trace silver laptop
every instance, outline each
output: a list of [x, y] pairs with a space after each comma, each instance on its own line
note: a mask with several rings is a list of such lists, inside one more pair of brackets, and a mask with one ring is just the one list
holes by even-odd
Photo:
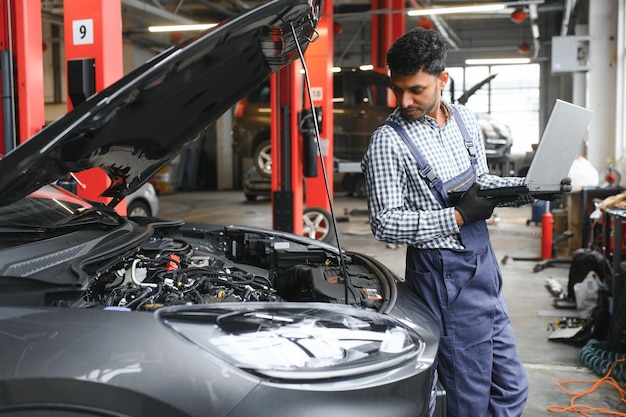
[[530, 165], [523, 185], [518, 186], [483, 189], [479, 190], [479, 195], [484, 197], [503, 196], [515, 197], [529, 194], [535, 196], [560, 192], [560, 183], [562, 179], [568, 176], [571, 167], [576, 157], [580, 154], [582, 142], [591, 120], [593, 111], [562, 100], [557, 99], [549, 118]]

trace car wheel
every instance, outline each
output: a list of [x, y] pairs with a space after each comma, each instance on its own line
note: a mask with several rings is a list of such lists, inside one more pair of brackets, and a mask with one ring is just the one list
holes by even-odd
[[255, 149], [253, 155], [254, 163], [257, 170], [263, 175], [267, 177], [271, 177], [272, 160], [271, 155], [271, 142], [268, 140], [259, 144]]
[[246, 200], [251, 202], [256, 201], [257, 197], [257, 195], [251, 194], [245, 194], [245, 196]]
[[326, 210], [319, 208], [305, 208], [303, 215], [303, 235], [310, 238], [328, 243], [334, 241], [336, 236], [333, 222], [331, 216]]
[[150, 208], [146, 202], [138, 200], [135, 200], [128, 205], [127, 210], [127, 217], [151, 217], [151, 212]]
[[362, 198], [366, 197], [367, 193], [366, 185], [364, 176], [360, 176], [360, 178], [356, 181], [354, 189], [354, 193], [356, 197]]

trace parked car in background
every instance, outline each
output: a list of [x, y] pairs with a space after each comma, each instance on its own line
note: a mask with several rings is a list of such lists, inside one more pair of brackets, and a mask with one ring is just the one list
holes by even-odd
[[[359, 162], [366, 151], [373, 131], [386, 119], [393, 109], [388, 104], [392, 93], [387, 75], [372, 71], [363, 71], [356, 69], [346, 69], [339, 72], [333, 73], [334, 157], [339, 162]], [[237, 103], [231, 134], [235, 151], [243, 157], [252, 158], [253, 165], [261, 176], [270, 178], [272, 165], [270, 135], [270, 82], [264, 82], [249, 95]], [[500, 175], [510, 161], [510, 153], [513, 141], [509, 127], [486, 114], [477, 114], [484, 141], [488, 164], [492, 170]], [[357, 197], [365, 197], [364, 176], [358, 172], [339, 172], [335, 174], [337, 181], [347, 191]], [[268, 194], [271, 190], [262, 179], [248, 171], [244, 173], [243, 185], [245, 198], [251, 199]], [[458, 104], [466, 104], [470, 97], [498, 74], [492, 74], [469, 89], [458, 100]]]
[[[300, 416], [421, 417], [429, 414], [430, 405], [443, 404], [441, 391], [435, 396], [435, 361], [440, 336], [438, 324], [408, 286], [375, 258], [290, 233], [247, 226], [189, 223], [181, 220], [120, 216], [114, 208], [192, 143], [239, 100], [306, 49], [312, 39], [322, 6], [315, 0], [272, 0], [171, 48], [54, 121], [0, 160], [0, 414], [10, 416], [50, 416], [287, 417]], [[110, 198], [109, 203], [87, 202], [55, 184], [58, 179], [98, 166], [110, 177], [110, 184], [98, 194]]]
[[271, 198], [271, 178], [263, 175], [254, 167], [250, 167], [244, 174], [243, 181], [243, 189], [246, 200], [251, 201], [255, 201], [258, 197], [267, 198]]
[[136, 191], [126, 197], [127, 212], [127, 216], [132, 217], [140, 216], [147, 217], [157, 216], [159, 207], [158, 197], [155, 188], [150, 182], [146, 182]]
[[489, 163], [495, 163], [502, 162], [510, 158], [510, 154], [513, 141], [511, 130], [508, 125], [486, 114], [478, 114], [478, 120], [484, 139], [486, 156]]
[[[333, 73], [333, 85], [334, 157], [339, 160], [360, 161], [368, 146], [371, 134], [376, 127], [382, 123], [393, 109], [388, 103], [391, 92], [388, 76], [374, 71], [363, 71], [356, 69], [345, 69], [340, 72]], [[253, 164], [260, 173], [267, 177], [271, 176], [270, 113], [270, 89], [269, 82], [264, 82], [248, 96], [236, 104], [232, 131], [233, 147], [241, 156], [252, 158]]]

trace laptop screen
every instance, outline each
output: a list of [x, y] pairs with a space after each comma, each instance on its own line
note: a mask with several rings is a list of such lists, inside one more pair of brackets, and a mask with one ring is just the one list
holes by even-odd
[[565, 101], [557, 99], [536, 150], [526, 177], [526, 183], [530, 191], [542, 191], [544, 187], [558, 185], [562, 179], [566, 177], [576, 157], [581, 154], [583, 141], [593, 114], [592, 111]]

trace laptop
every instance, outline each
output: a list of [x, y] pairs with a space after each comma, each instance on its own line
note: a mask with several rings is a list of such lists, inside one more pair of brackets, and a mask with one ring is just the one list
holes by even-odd
[[[580, 153], [582, 142], [591, 120], [593, 111], [559, 99], [557, 99], [531, 162], [523, 185], [483, 189], [479, 190], [478, 195], [482, 197], [509, 197], [513, 200], [522, 195], [539, 196], [543, 194], [559, 193], [562, 179], [568, 176], [571, 167], [575, 159]], [[462, 193], [455, 192], [455, 197]]]

